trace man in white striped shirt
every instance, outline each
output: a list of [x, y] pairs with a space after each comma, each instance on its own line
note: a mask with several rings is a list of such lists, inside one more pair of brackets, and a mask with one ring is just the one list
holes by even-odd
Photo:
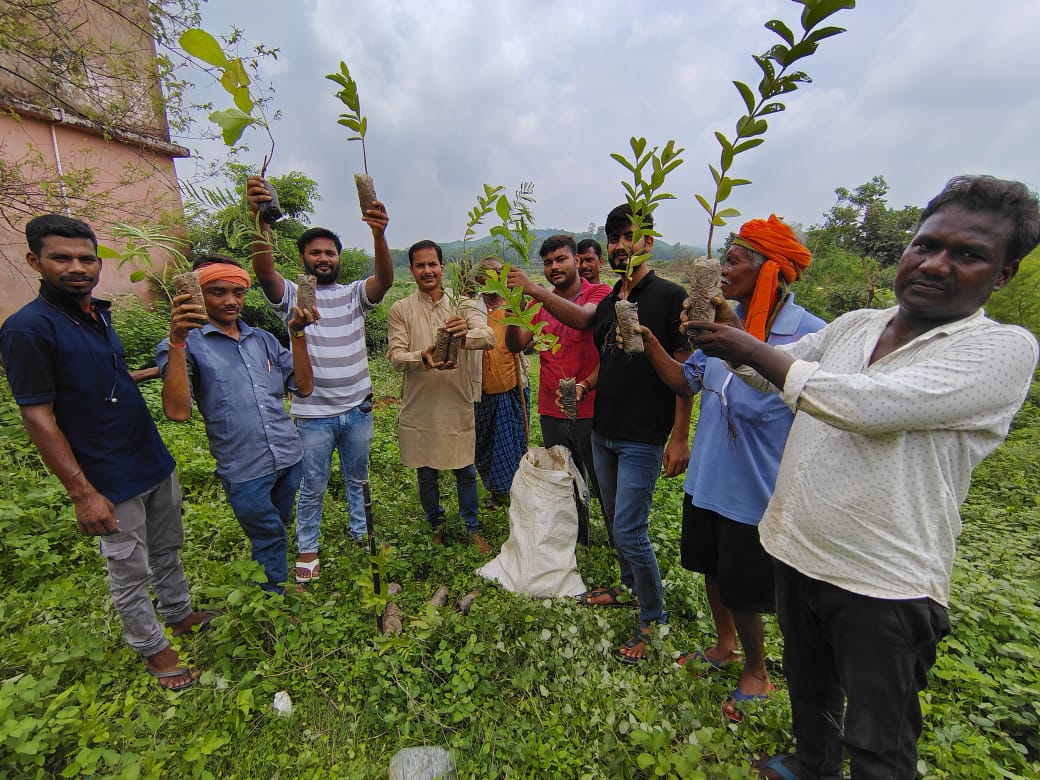
[[780, 780], [842, 777], [842, 747], [850, 754], [852, 778], [916, 778], [916, 742], [923, 726], [919, 694], [925, 687], [939, 640], [951, 629], [946, 610], [956, 538], [961, 528], [959, 508], [968, 493], [972, 469], [1002, 442], [1029, 389], [1038, 354], [1037, 339], [1026, 329], [989, 320], [981, 308], [991, 293], [1013, 279], [1022, 258], [1040, 242], [1040, 212], [1036, 195], [1021, 184], [982, 175], [954, 178], [923, 210], [916, 234], [901, 257], [893, 288], [899, 305], [887, 310], [857, 310], [787, 346], [772, 347], [735, 328], [709, 322], [694, 343], [707, 354], [726, 359], [752, 387], [775, 391], [795, 415], [779, 469], [775, 491], [759, 528], [762, 545], [775, 558], [777, 613], [784, 639], [784, 668], [791, 699], [796, 755], [771, 757], [756, 764], [763, 776]]
[[[365, 335], [365, 318], [393, 284], [393, 266], [385, 234], [388, 218], [384, 204], [378, 202], [361, 217], [372, 230], [374, 245], [374, 275], [344, 284], [339, 284], [341, 242], [334, 232], [321, 228], [311, 228], [296, 241], [304, 270], [316, 278], [316, 299], [319, 318], [308, 330], [307, 346], [314, 373], [314, 390], [308, 398], [292, 398], [291, 410], [304, 448], [303, 475], [298, 498], [296, 519], [298, 554], [295, 570], [296, 583], [308, 584], [320, 577], [319, 542], [323, 500], [330, 474], [332, 453], [338, 449], [350, 516], [350, 535], [360, 543], [366, 531], [362, 484], [368, 477], [369, 450], [373, 436], [372, 400]], [[254, 241], [252, 248], [253, 269], [268, 301], [283, 322], [287, 322], [297, 299], [297, 284], [282, 277], [276, 269], [270, 242]], [[251, 177], [247, 186], [248, 203], [255, 216], [261, 203], [271, 199], [261, 177]], [[271, 226], [260, 220], [260, 228], [269, 238]]]

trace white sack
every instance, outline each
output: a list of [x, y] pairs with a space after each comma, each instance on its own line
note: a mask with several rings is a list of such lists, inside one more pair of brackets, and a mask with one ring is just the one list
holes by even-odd
[[576, 596], [587, 590], [578, 572], [575, 555], [578, 527], [578, 517], [574, 498], [576, 485], [581, 499], [588, 504], [589, 496], [588, 489], [567, 448], [558, 445], [548, 449], [540, 447], [531, 448], [521, 460], [510, 490], [510, 535], [498, 556], [476, 572], [481, 576], [498, 581], [506, 590], [538, 597]]

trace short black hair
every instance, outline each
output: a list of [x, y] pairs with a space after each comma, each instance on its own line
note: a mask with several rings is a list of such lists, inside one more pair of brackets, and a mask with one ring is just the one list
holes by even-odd
[[51, 213], [32, 218], [25, 226], [25, 234], [29, 249], [35, 255], [39, 256], [44, 238], [53, 235], [68, 238], [76, 238], [89, 239], [92, 243], [96, 253], [98, 242], [94, 232], [88, 224], [80, 220], [63, 215]]
[[962, 175], [950, 179], [941, 192], [930, 201], [922, 212], [918, 222], [918, 227], [939, 210], [950, 205], [960, 206], [968, 210], [994, 213], [1011, 220], [1012, 230], [1005, 238], [1005, 263], [1017, 263], [1040, 243], [1040, 205], [1037, 198], [1037, 194], [1020, 182], [1000, 179], [986, 175]]
[[440, 264], [444, 265], [442, 248], [434, 241], [426, 239], [418, 241], [411, 245], [408, 250], [409, 268], [413, 263], [413, 259], [415, 252], [424, 249], [435, 249]]
[[235, 259], [225, 255], [214, 253], [200, 255], [195, 259], [192, 265], [192, 271], [197, 270], [198, 268], [214, 264], [226, 264], [235, 266], [241, 268], [241, 263]]
[[[632, 213], [630, 205], [626, 202], [615, 207], [608, 214], [606, 219], [604, 228], [608, 241], [613, 237], [620, 236], [628, 226], [633, 224]], [[644, 218], [642, 228], [652, 230], [654, 223], [652, 214], [647, 214]]]
[[599, 258], [602, 259], [603, 254], [601, 245], [598, 241], [592, 238], [588, 238], [580, 240], [576, 245], [576, 255], [584, 254], [590, 250]]
[[557, 234], [549, 237], [543, 242], [539, 250], [539, 254], [543, 259], [549, 254], [561, 248], [569, 248], [572, 255], [577, 255], [576, 245], [573, 237], [566, 234]]
[[307, 230], [298, 238], [296, 243], [300, 254], [303, 254], [307, 245], [312, 241], [319, 238], [331, 239], [336, 247], [337, 252], [342, 252], [342, 246], [340, 238], [332, 231], [328, 229], [320, 227], [314, 227]]

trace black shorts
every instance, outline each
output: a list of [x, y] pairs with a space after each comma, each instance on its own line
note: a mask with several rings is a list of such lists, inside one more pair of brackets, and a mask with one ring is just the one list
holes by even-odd
[[723, 604], [729, 609], [745, 612], [764, 613], [775, 613], [773, 560], [761, 545], [757, 526], [731, 520], [710, 510], [694, 506], [690, 495], [685, 493], [680, 549], [682, 566], [689, 570], [716, 576]]

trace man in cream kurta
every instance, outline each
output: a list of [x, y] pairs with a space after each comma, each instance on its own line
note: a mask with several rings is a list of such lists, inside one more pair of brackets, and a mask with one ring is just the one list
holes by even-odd
[[477, 484], [474, 465], [475, 435], [473, 404], [480, 394], [479, 364], [462, 354], [455, 364], [433, 362], [433, 352], [437, 329], [443, 325], [454, 336], [463, 337], [462, 349], [482, 350], [494, 347], [494, 336], [486, 321], [486, 316], [478, 307], [464, 306], [459, 312], [453, 309], [441, 285], [444, 268], [441, 248], [432, 241], [419, 241], [409, 249], [410, 270], [419, 288], [415, 293], [393, 304], [388, 315], [388, 356], [394, 368], [404, 373], [401, 409], [399, 413], [399, 442], [403, 465], [417, 469], [420, 502], [433, 530], [433, 543], [441, 544], [446, 513], [440, 503], [438, 470], [449, 469], [455, 473], [460, 513], [476, 546], [485, 555], [490, 549], [479, 533]]

